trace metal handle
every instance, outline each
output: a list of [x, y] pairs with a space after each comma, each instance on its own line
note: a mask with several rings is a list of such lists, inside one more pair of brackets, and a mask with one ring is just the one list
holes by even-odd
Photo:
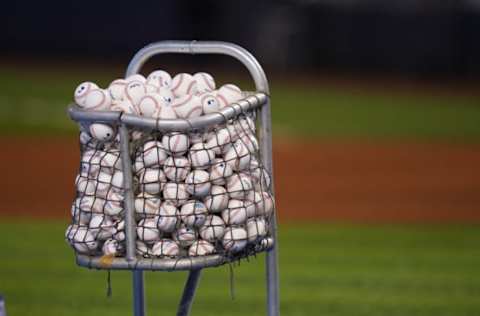
[[138, 73], [147, 60], [155, 55], [168, 53], [189, 54], [220, 54], [230, 56], [240, 61], [248, 70], [254, 81], [257, 91], [263, 92], [269, 96], [269, 88], [266, 76], [262, 68], [256, 59], [245, 49], [235, 44], [218, 41], [160, 41], [146, 46], [137, 52], [130, 62], [126, 72], [126, 77]]

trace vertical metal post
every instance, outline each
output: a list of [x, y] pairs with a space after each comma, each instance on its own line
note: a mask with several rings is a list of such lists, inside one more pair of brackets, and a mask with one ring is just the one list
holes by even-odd
[[[278, 260], [278, 249], [277, 245], [278, 241], [277, 234], [276, 211], [270, 222], [270, 227], [274, 241], [273, 248], [268, 251], [266, 255], [266, 271], [267, 293], [267, 312], [268, 316], [278, 316], [280, 312], [279, 303], [279, 283]], [[274, 193], [273, 164], [272, 159], [272, 141], [271, 120], [270, 99], [269, 97], [267, 102], [261, 109], [260, 117], [261, 123], [261, 128], [259, 131], [259, 136], [261, 145], [261, 156], [264, 167], [269, 171], [272, 176], [271, 189], [273, 195]]]
[[139, 270], [134, 270], [132, 271], [133, 283], [133, 288], [132, 286], [133, 294], [133, 306], [134, 316], [144, 316], [145, 314], [145, 310], [144, 287], [144, 278], [143, 271]]
[[[132, 175], [128, 129], [123, 123], [119, 127], [123, 176], [124, 195], [124, 201], [126, 237], [126, 260], [133, 261], [136, 257], [136, 226], [134, 210], [134, 199]], [[144, 284], [143, 271], [137, 270], [132, 270], [133, 284], [132, 288], [133, 294], [133, 310], [135, 316], [145, 316], [144, 289]]]
[[185, 284], [184, 289], [180, 303], [177, 312], [177, 316], [188, 316], [190, 312], [193, 301], [198, 284], [201, 274], [201, 268], [196, 270], [191, 270], [189, 273], [188, 278]]

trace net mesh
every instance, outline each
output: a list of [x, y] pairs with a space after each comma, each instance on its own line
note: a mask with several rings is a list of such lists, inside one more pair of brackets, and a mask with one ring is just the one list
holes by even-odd
[[[262, 166], [255, 126], [255, 112], [238, 114], [234, 119], [225, 120], [223, 124], [206, 129], [184, 133], [173, 132], [165, 133], [150, 130], [130, 129], [131, 153], [136, 229], [136, 248], [138, 257], [157, 259], [166, 258], [187, 258], [220, 254], [228, 261], [253, 255], [272, 246], [270, 223], [274, 215], [274, 201], [271, 191], [271, 178], [269, 172]], [[93, 256], [125, 256], [125, 220], [123, 176], [119, 136], [109, 135], [108, 139], [92, 135], [83, 129], [80, 134], [81, 161], [75, 184], [77, 193], [72, 205], [72, 221], [66, 232], [66, 239], [76, 252]]]

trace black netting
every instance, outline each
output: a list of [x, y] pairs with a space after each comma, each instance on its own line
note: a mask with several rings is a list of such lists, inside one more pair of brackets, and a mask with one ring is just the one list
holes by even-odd
[[[255, 127], [255, 113], [240, 113], [237, 117], [213, 128], [185, 133], [162, 133], [137, 129], [130, 129], [131, 154], [134, 194], [137, 243], [137, 256], [147, 258], [185, 258], [220, 254], [228, 261], [252, 255], [272, 246], [270, 226], [274, 213], [274, 200], [272, 196], [270, 175], [262, 165]], [[109, 137], [93, 137], [90, 126], [82, 126], [80, 135], [81, 157], [80, 167], [76, 182], [77, 195], [72, 205], [72, 222], [66, 233], [67, 240], [78, 253], [96, 256], [108, 255], [121, 257], [125, 255], [125, 236], [123, 176], [119, 137], [115, 133], [115, 129], [107, 130]]]

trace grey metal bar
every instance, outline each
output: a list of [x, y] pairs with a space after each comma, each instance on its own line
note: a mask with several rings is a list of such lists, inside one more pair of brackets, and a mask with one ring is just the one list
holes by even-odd
[[186, 282], [182, 296], [177, 312], [177, 316], [189, 316], [191, 308], [199, 281], [201, 274], [201, 270], [199, 269], [189, 271], [188, 278]]
[[126, 260], [131, 261], [136, 259], [136, 226], [135, 217], [133, 184], [129, 142], [129, 137], [128, 130], [124, 123], [119, 126], [121, 152], [123, 175], [124, 199], [125, 223], [126, 245]]
[[194, 54], [219, 54], [231, 56], [243, 63], [250, 73], [255, 83], [257, 90], [264, 93], [269, 94], [269, 86], [264, 71], [256, 59], [245, 49], [235, 44], [217, 41], [162, 41], [150, 44], [138, 51], [131, 61], [127, 69], [126, 76], [138, 73], [145, 62], [153, 56], [158, 54], [171, 53]]
[[213, 255], [190, 258], [180, 258], [176, 259], [162, 258], [161, 259], [139, 258], [132, 260], [127, 260], [126, 258], [118, 257], [113, 258], [107, 262], [100, 257], [93, 257], [86, 255], [77, 254], [76, 259], [78, 265], [89, 268], [120, 270], [139, 270], [172, 271], [184, 271], [222, 265], [226, 260], [223, 255]]
[[133, 126], [143, 128], [155, 129], [164, 132], [176, 131], [177, 132], [187, 132], [193, 129], [202, 129], [206, 127], [224, 123], [227, 120], [234, 117], [239, 113], [253, 110], [259, 108], [268, 101], [268, 96], [264, 93], [255, 93], [231, 105], [226, 107], [218, 112], [186, 120], [184, 119], [159, 120], [128, 114], [122, 114], [118, 112], [104, 111], [86, 111], [75, 105], [71, 105], [69, 109], [69, 114], [72, 119], [79, 122], [103, 122], [107, 123], [120, 122], [129, 126]]
[[145, 314], [145, 309], [144, 286], [144, 280], [143, 271], [139, 270], [134, 270], [133, 272], [132, 270], [133, 286], [132, 288], [133, 292], [133, 298], [134, 302], [133, 305], [134, 316], [144, 316]]
[[[123, 176], [125, 223], [126, 245], [126, 260], [131, 262], [136, 260], [136, 229], [133, 186], [132, 172], [130, 155], [129, 136], [128, 130], [125, 124], [121, 124], [119, 128], [121, 153]], [[143, 271], [137, 270], [132, 271], [133, 284], [132, 288], [133, 294], [133, 310], [135, 316], [145, 316], [144, 288]]]

